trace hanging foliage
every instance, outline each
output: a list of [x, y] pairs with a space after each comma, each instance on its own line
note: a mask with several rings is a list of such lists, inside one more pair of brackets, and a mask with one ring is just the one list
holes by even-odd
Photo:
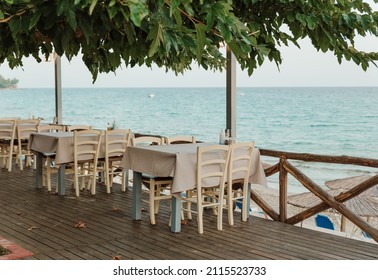
[[41, 61], [41, 54], [48, 58], [55, 52], [70, 59], [80, 53], [95, 82], [98, 73], [114, 71], [123, 64], [129, 67], [155, 64], [178, 73], [189, 70], [194, 61], [205, 69], [224, 70], [226, 60], [219, 48], [226, 44], [230, 46], [242, 68], [248, 70], [249, 75], [268, 58], [279, 66], [282, 62], [279, 47], [291, 43], [299, 47], [301, 39], [307, 37], [318, 51], [332, 51], [340, 63], [344, 59], [353, 61], [365, 69], [378, 58], [378, 52], [366, 53], [357, 50], [354, 45], [355, 36], [378, 35], [378, 13], [361, 0], [241, 0], [237, 1], [223, 0], [102, 0], [5, 0], [0, 2], [0, 64], [7, 62], [11, 68], [22, 66], [23, 57], [33, 56], [37, 61]]

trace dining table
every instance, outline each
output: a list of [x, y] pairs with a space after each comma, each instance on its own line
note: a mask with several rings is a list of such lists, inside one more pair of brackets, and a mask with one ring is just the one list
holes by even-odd
[[[151, 176], [166, 177], [172, 177], [172, 183], [171, 187], [172, 197], [171, 210], [172, 216], [171, 227], [171, 231], [177, 233], [181, 231], [181, 196], [183, 192], [195, 188], [196, 167], [197, 159], [197, 148], [206, 145], [215, 145], [212, 143], [192, 143], [188, 144], [164, 145], [138, 146], [128, 146], [125, 152], [121, 163], [121, 167], [133, 171], [132, 209], [132, 216], [134, 220], [140, 220], [142, 211], [141, 202], [142, 204], [142, 174], [147, 174]], [[252, 161], [249, 180], [249, 185], [256, 184], [267, 186], [267, 181], [258, 148], [254, 148], [252, 156]]]
[[[58, 168], [57, 176], [58, 190], [58, 195], [65, 195], [66, 188], [65, 177], [65, 169], [67, 164], [74, 162], [74, 132], [60, 132], [44, 132], [34, 133], [30, 135], [30, 148], [36, 155], [36, 188], [42, 188], [42, 158], [48, 156], [54, 156], [54, 163], [56, 168]], [[104, 158], [105, 156], [105, 147], [104, 134], [103, 134], [100, 146], [99, 155], [99, 159]], [[110, 139], [114, 139], [117, 137], [124, 137], [121, 135], [115, 135], [110, 135]]]

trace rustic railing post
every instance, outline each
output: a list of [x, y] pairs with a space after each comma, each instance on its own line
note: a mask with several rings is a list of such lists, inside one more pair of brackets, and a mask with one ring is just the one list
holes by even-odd
[[288, 183], [287, 172], [285, 168], [284, 169], [284, 164], [286, 160], [284, 157], [280, 157], [279, 172], [279, 216], [280, 222], [284, 222], [287, 218], [287, 187]]

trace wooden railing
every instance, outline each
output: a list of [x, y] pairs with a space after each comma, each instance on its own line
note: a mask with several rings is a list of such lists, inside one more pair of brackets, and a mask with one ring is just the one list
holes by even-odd
[[[346, 207], [343, 203], [369, 189], [378, 183], [378, 174], [359, 184], [347, 191], [343, 192], [336, 196], [331, 195], [308, 177], [301, 171], [289, 162], [289, 160], [296, 160], [308, 162], [320, 162], [325, 163], [355, 165], [369, 167], [378, 168], [378, 160], [374, 159], [345, 156], [338, 156], [320, 155], [304, 153], [298, 153], [268, 150], [266, 149], [259, 149], [262, 156], [274, 157], [279, 159], [278, 163], [265, 169], [266, 176], [268, 177], [279, 172], [279, 214], [256, 193], [252, 189], [251, 197], [261, 208], [262, 210], [274, 220], [290, 224], [296, 224], [318, 213], [326, 210], [332, 208], [336, 210], [343, 215], [362, 230], [369, 234], [374, 240], [378, 242], [378, 230], [369, 224], [359, 216]], [[322, 202], [291, 217], [287, 217], [288, 183], [288, 177], [289, 173], [293, 177], [311, 192], [321, 199]]]

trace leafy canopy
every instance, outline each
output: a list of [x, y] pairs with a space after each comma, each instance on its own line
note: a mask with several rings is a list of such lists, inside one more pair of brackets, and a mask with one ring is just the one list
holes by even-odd
[[298, 47], [301, 39], [308, 37], [315, 48], [323, 52], [332, 51], [340, 63], [343, 59], [351, 60], [366, 70], [368, 66], [378, 60], [378, 52], [365, 53], [354, 48], [355, 36], [378, 35], [378, 13], [361, 0], [198, 0], [61, 0], [5, 0], [0, 2], [0, 64], [7, 62], [11, 68], [22, 66], [22, 57], [33, 56], [38, 62], [42, 53], [47, 58], [54, 52], [69, 59], [81, 53], [84, 62], [92, 74], [95, 82], [98, 73], [114, 71], [124, 63], [128, 67], [155, 64], [178, 73], [190, 69], [194, 60], [205, 69], [222, 70], [225, 66], [226, 59], [220, 50], [221, 46], [228, 45], [243, 69], [247, 69], [250, 76], [267, 58], [279, 66], [282, 62], [279, 46], [292, 43]]

